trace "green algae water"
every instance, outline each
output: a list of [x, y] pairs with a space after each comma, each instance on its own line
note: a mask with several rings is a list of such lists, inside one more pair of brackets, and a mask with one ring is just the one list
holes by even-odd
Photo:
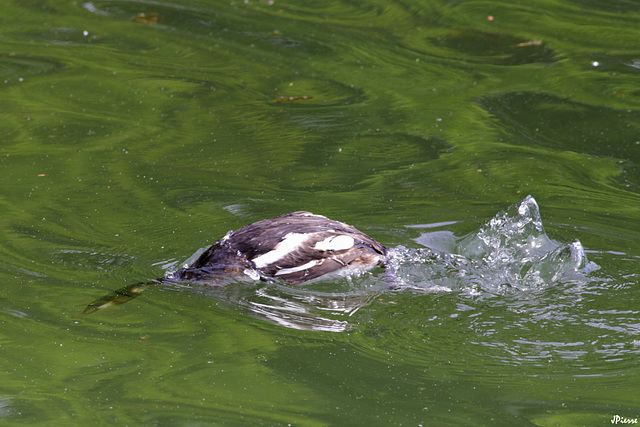
[[[326, 1], [5, 1], [0, 14], [0, 420], [8, 425], [484, 425], [591, 426], [640, 419], [640, 266], [640, 91], [640, 4], [628, 1]], [[241, 304], [254, 289], [242, 286], [211, 293], [180, 287], [153, 288], [127, 304], [77, 319], [88, 302], [127, 284], [160, 277], [232, 229], [292, 210], [306, 210], [352, 224], [387, 246], [417, 249], [440, 236], [463, 238], [530, 193], [537, 200], [547, 236], [560, 242], [580, 241], [590, 262], [598, 266], [587, 281], [562, 280], [533, 289], [522, 289], [477, 276], [480, 288], [387, 291], [377, 288], [336, 319], [350, 328], [296, 328], [267, 312], [259, 316]], [[294, 291], [268, 287], [266, 295], [294, 314], [301, 301], [314, 301], [333, 290], [327, 283]], [[334, 284], [339, 291], [370, 286], [366, 278]], [[459, 275], [463, 269], [451, 265], [446, 274]]]

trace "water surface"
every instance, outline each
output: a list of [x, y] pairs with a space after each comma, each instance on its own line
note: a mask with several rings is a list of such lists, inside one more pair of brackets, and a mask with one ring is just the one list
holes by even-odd
[[[211, 424], [608, 425], [613, 416], [638, 417], [640, 316], [638, 295], [640, 111], [638, 105], [640, 7], [632, 2], [594, 1], [572, 2], [341, 2], [172, 0], [165, 2], [127, 1], [34, 1], [5, 3], [0, 38], [0, 275], [3, 285], [0, 292], [0, 418], [8, 424], [111, 424], [206, 425]], [[232, 229], [292, 210], [307, 210], [352, 224], [388, 246], [417, 250], [476, 233], [499, 212], [530, 195], [538, 201], [546, 235], [560, 245], [579, 239], [589, 261], [600, 267], [582, 279], [568, 278], [525, 289], [479, 278], [480, 287], [387, 291], [374, 275], [308, 289], [265, 288], [264, 298], [282, 297], [284, 305], [335, 291], [361, 296], [356, 310], [324, 315], [352, 326], [341, 331], [295, 328], [240, 305], [257, 288], [240, 286], [221, 294], [204, 294], [196, 289], [157, 288], [122, 306], [80, 319], [74, 318], [88, 302], [128, 283], [158, 277]], [[408, 285], [435, 282], [419, 268], [408, 271]], [[461, 273], [455, 265], [446, 274]]]

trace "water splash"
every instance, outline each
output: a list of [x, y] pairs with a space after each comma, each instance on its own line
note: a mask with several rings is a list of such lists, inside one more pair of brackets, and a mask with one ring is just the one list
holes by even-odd
[[537, 204], [533, 197], [527, 196], [521, 203], [499, 213], [475, 232], [459, 240], [451, 236], [450, 253], [429, 245], [430, 239], [427, 233], [416, 240], [426, 245], [428, 249], [410, 249], [399, 247], [392, 250], [391, 262], [396, 271], [398, 286], [415, 290], [432, 291], [460, 291], [501, 293], [511, 289], [524, 290], [542, 288], [565, 282], [587, 280], [587, 274], [598, 267], [588, 261], [581, 243], [577, 240], [563, 244], [551, 240], [545, 233]]

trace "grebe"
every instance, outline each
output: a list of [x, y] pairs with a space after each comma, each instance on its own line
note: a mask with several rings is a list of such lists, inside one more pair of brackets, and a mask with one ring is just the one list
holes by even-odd
[[209, 248], [195, 261], [186, 268], [169, 275], [168, 279], [178, 281], [205, 281], [221, 275], [239, 276], [243, 275], [264, 280], [282, 279], [293, 284], [301, 283], [335, 272], [353, 272], [364, 271], [382, 264], [388, 252], [385, 247], [357, 229], [344, 223], [302, 211], [297, 211], [253, 223], [235, 231], [231, 231]]
[[271, 281], [280, 279], [293, 284], [300, 284], [333, 273], [346, 275], [369, 270], [377, 266], [384, 266], [387, 256], [387, 249], [381, 244], [350, 225], [304, 211], [296, 211], [256, 222], [234, 231], [229, 231], [225, 236], [203, 252], [196, 260], [183, 269], [170, 273], [164, 278], [146, 282], [140, 282], [120, 289], [91, 303], [81, 315], [87, 314], [104, 307], [123, 303], [135, 297], [147, 287], [164, 283], [197, 281], [206, 283], [232, 279], [248, 279]]

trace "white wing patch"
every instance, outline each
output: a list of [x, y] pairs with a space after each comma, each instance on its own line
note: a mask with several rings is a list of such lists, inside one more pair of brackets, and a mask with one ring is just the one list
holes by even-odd
[[327, 219], [325, 216], [321, 215], [314, 214], [310, 212], [301, 212], [300, 214], [301, 216], [314, 217], [322, 218]]
[[253, 262], [257, 268], [263, 268], [278, 261], [297, 249], [307, 241], [311, 235], [307, 233], [289, 233], [284, 236], [284, 239], [277, 244], [274, 249], [252, 259]]
[[312, 268], [318, 264], [318, 260], [313, 260], [311, 261], [306, 263], [302, 265], [296, 267], [286, 268], [280, 270], [275, 273], [275, 277], [276, 276], [284, 275]]
[[355, 240], [351, 236], [345, 235], [339, 235], [337, 236], [332, 236], [320, 241], [315, 244], [314, 249], [324, 251], [336, 251], [345, 250], [350, 248], [354, 246]]

